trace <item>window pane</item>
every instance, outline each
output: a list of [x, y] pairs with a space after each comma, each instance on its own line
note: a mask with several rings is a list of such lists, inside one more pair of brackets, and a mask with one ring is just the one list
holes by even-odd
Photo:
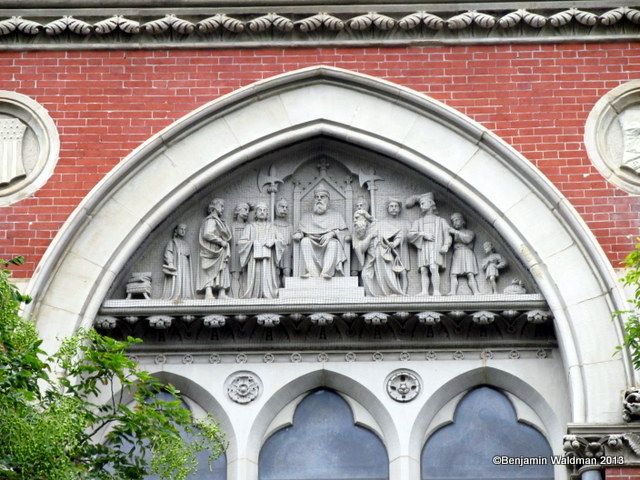
[[489, 387], [481, 387], [470, 392], [460, 402], [455, 412], [454, 423], [446, 426], [435, 432], [427, 441], [422, 453], [421, 467], [423, 480], [504, 479], [553, 480], [553, 469], [552, 465], [521, 466], [493, 465], [492, 458], [497, 455], [504, 455], [512, 457], [544, 457], [550, 464], [551, 449], [543, 435], [534, 428], [518, 422], [512, 405], [505, 395]]
[[310, 394], [300, 403], [295, 412], [293, 425], [277, 432], [266, 441], [260, 453], [259, 468], [259, 480], [383, 480], [388, 478], [388, 459], [385, 447], [377, 436], [368, 430], [354, 425], [352, 414], [349, 406], [338, 394], [327, 390], [319, 390]]

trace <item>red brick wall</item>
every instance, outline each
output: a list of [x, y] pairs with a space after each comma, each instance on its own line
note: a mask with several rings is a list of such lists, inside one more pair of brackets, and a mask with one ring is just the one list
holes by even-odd
[[16, 277], [29, 277], [55, 234], [79, 201], [116, 163], [151, 135], [200, 105], [252, 82], [287, 71], [318, 64], [332, 65], [380, 77], [423, 92], [457, 109], [491, 129], [530, 159], [570, 200], [590, 226], [616, 268], [630, 249], [640, 226], [640, 197], [632, 197], [606, 183], [587, 159], [582, 140], [585, 119], [598, 98], [611, 89], [640, 75], [640, 43], [382, 48], [357, 48], [161, 51], [0, 52], [0, 89], [12, 90], [31, 96], [46, 107], [56, 123], [61, 137], [61, 156], [51, 180], [32, 198], [0, 210], [0, 259], [25, 254], [28, 262], [16, 273]]
[[640, 480], [640, 468], [611, 468], [605, 470], [605, 480]]

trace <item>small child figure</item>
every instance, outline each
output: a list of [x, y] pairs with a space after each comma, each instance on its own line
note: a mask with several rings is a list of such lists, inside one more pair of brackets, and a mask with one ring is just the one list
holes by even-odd
[[495, 252], [495, 249], [491, 242], [487, 241], [483, 243], [484, 252], [488, 255], [482, 259], [482, 268], [485, 272], [485, 278], [490, 282], [492, 294], [498, 294], [497, 284], [497, 280], [499, 276], [499, 271], [507, 266], [506, 260], [499, 254]]

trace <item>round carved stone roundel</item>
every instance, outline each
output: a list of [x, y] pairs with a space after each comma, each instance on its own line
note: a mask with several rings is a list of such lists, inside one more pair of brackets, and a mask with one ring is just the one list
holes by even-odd
[[225, 385], [229, 398], [235, 402], [241, 404], [248, 404], [258, 397], [262, 389], [262, 383], [259, 377], [255, 373], [244, 371], [234, 373], [227, 378]]
[[392, 399], [403, 403], [411, 401], [417, 397], [421, 389], [421, 380], [418, 374], [412, 370], [404, 369], [400, 369], [391, 373], [386, 380], [386, 386], [387, 392]]
[[634, 194], [640, 194], [640, 80], [635, 80], [623, 84], [604, 95], [595, 105], [589, 115], [585, 128], [585, 143], [588, 155], [593, 164], [604, 177], [608, 181], [628, 192]]
[[0, 151], [2, 155], [0, 174], [0, 206], [9, 205], [29, 196], [42, 187], [52, 174], [59, 155], [60, 144], [57, 130], [55, 125], [45, 108], [27, 96], [13, 92], [0, 90]]

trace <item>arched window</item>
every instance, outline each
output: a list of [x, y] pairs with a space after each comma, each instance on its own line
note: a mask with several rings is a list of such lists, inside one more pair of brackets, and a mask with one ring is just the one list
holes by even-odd
[[[208, 452], [200, 452], [197, 458], [198, 460], [198, 466], [196, 471], [187, 478], [190, 480], [226, 480], [227, 476], [227, 468], [226, 455], [224, 454], [217, 458], [213, 463], [210, 471], [208, 460]], [[157, 395], [158, 399], [166, 401], [170, 401], [175, 400], [173, 396], [165, 392], [162, 392]], [[188, 442], [190, 438], [189, 434], [180, 429], [183, 437]], [[157, 480], [158, 476], [153, 475], [145, 477], [148, 480]], [[183, 400], [183, 406], [186, 408], [190, 408], [186, 405]]]
[[[554, 477], [550, 459], [552, 452], [548, 442], [541, 433], [532, 427], [518, 422], [514, 408], [506, 396], [491, 387], [481, 387], [473, 390], [463, 397], [456, 409], [453, 423], [440, 429], [430, 436], [424, 447], [421, 460], [422, 480], [507, 479], [552, 480]], [[547, 464], [523, 466], [513, 465], [496, 465], [493, 460], [495, 456], [538, 458]]]
[[381, 480], [388, 479], [388, 457], [384, 445], [376, 435], [364, 428], [354, 425], [353, 415], [347, 403], [337, 394], [328, 390], [317, 390], [308, 395], [298, 406], [294, 415], [293, 425], [277, 432], [266, 441], [260, 453], [259, 462], [259, 480], [312, 480], [316, 479], [331, 480]]

